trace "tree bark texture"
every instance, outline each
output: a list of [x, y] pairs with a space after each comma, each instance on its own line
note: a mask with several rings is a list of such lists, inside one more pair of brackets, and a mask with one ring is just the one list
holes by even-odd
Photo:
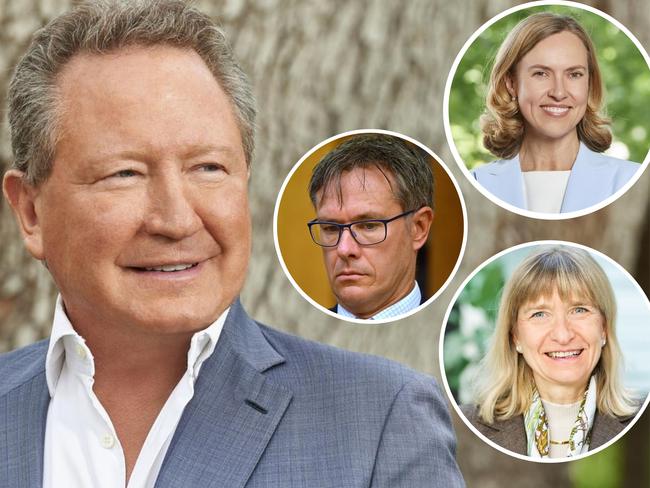
[[[443, 317], [455, 290], [475, 267], [496, 252], [516, 244], [539, 239], [561, 239], [585, 244], [605, 253], [627, 268], [647, 289], [650, 278], [648, 250], [650, 172], [646, 171], [634, 187], [615, 203], [591, 215], [561, 222], [538, 221], [511, 214], [488, 201], [466, 181], [453, 159], [443, 129], [443, 91], [454, 58], [470, 35], [488, 19], [515, 4], [505, 0], [482, 0], [389, 2], [380, 0], [332, 1], [229, 0], [217, 3], [207, 0], [197, 2], [198, 7], [220, 19], [244, 68], [253, 81], [259, 109], [256, 156], [253, 164], [250, 194], [254, 224], [254, 246], [247, 283], [241, 297], [249, 313], [261, 321], [299, 335], [352, 350], [385, 356], [440, 378], [438, 339]], [[380, 128], [401, 132], [426, 144], [449, 166], [460, 184], [468, 210], [469, 231], [465, 255], [457, 275], [445, 292], [428, 308], [393, 325], [371, 326], [350, 325], [333, 319], [316, 310], [294, 290], [279, 265], [273, 243], [273, 210], [282, 182], [294, 163], [313, 146], [336, 133], [359, 128]], [[48, 335], [56, 290], [45, 268], [27, 255], [7, 204], [1, 202], [0, 215], [0, 351], [21, 346]], [[479, 442], [453, 412], [458, 434], [458, 459], [469, 486], [486, 488], [508, 486], [569, 486], [567, 465], [543, 465], [515, 460]], [[2, 107], [11, 70], [27, 44], [33, 31], [72, 3], [64, 0], [0, 0], [0, 100]], [[644, 0], [623, 2], [603, 1], [591, 2], [626, 25], [647, 49], [650, 44], [650, 10]], [[6, 123], [0, 133], [0, 163], [6, 168], [11, 159]], [[634, 437], [634, 452], [648, 452], [648, 421], [640, 423], [645, 433]]]

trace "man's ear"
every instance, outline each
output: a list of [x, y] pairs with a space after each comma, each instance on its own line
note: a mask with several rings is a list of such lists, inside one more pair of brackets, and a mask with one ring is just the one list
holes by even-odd
[[434, 216], [433, 210], [429, 207], [425, 206], [414, 212], [411, 218], [411, 228], [413, 247], [415, 251], [419, 250], [426, 243]]
[[35, 201], [39, 193], [39, 188], [32, 185], [26, 181], [25, 174], [21, 171], [14, 169], [10, 169], [5, 174], [3, 180], [3, 192], [15, 215], [23, 238], [24, 243], [27, 249], [33, 257], [40, 260], [44, 259], [41, 227], [35, 206]]
[[505, 75], [505, 80], [506, 88], [508, 92], [513, 100], [517, 98], [517, 95], [515, 85], [515, 81], [512, 75], [508, 73], [508, 74]]

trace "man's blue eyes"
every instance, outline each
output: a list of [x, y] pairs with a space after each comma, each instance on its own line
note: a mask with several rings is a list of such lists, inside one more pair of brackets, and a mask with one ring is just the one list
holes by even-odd
[[127, 178], [132, 177], [137, 175], [136, 171], [128, 169], [124, 170], [120, 170], [112, 176], [120, 177], [118, 178]]
[[201, 166], [201, 170], [205, 171], [206, 172], [214, 172], [218, 171], [223, 170], [223, 166], [216, 164], [206, 164]]
[[[225, 170], [224, 169], [223, 166], [219, 164], [205, 164], [198, 167], [198, 170], [202, 172], [213, 173]], [[117, 172], [109, 176], [120, 178], [129, 178], [137, 176], [140, 174], [137, 170], [129, 169], [124, 169]]]

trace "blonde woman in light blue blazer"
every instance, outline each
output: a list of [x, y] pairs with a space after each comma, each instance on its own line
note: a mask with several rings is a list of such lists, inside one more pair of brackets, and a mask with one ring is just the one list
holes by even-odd
[[612, 137], [609, 127], [609, 120], [600, 114], [603, 97], [603, 86], [593, 44], [583, 27], [572, 17], [549, 13], [538, 13], [525, 18], [510, 32], [498, 51], [490, 78], [485, 113], [481, 119], [485, 147], [501, 159], [474, 169], [471, 173], [483, 187], [503, 202], [528, 211], [551, 214], [579, 211], [601, 203], [622, 188], [640, 170], [640, 165], [601, 154], [611, 146]]

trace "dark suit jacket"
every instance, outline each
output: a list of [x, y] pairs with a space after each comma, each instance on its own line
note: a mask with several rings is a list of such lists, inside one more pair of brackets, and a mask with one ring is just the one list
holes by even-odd
[[[352, 353], [304, 340], [263, 326], [249, 319], [237, 301], [231, 309], [213, 354], [204, 363], [195, 386], [195, 395], [184, 410], [158, 476], [156, 487], [273, 488], [431, 487], [433, 479], [439, 487], [464, 487], [455, 459], [455, 441], [447, 408], [435, 380], [384, 359]], [[31, 346], [0, 356], [0, 487], [40, 487], [43, 474], [43, 447], [49, 398], [45, 375], [46, 340]]]
[[[527, 441], [524, 423], [523, 415], [519, 415], [503, 421], [496, 421], [492, 424], [488, 424], [478, 416], [478, 408], [473, 405], [462, 405], [461, 409], [464, 415], [477, 430], [488, 439], [506, 449], [518, 454], [527, 456]], [[621, 420], [607, 415], [601, 415], [597, 412], [592, 426], [590, 450], [596, 449], [609, 441], [624, 429], [634, 417]]]

